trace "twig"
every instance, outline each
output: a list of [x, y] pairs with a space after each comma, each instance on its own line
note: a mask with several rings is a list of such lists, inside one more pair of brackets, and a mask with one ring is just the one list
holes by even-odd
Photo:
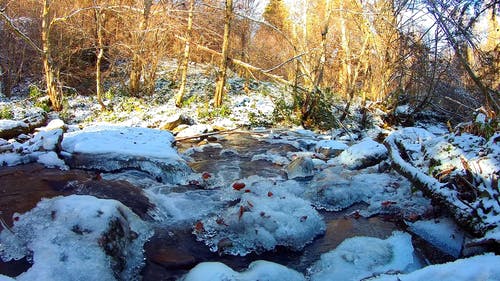
[[201, 138], [205, 138], [209, 136], [215, 135], [230, 134], [239, 129], [239, 127], [236, 127], [236, 128], [228, 130], [212, 132], [210, 133], [199, 134], [194, 136], [184, 137], [179, 138], [175, 138], [175, 141], [178, 142], [193, 139]]

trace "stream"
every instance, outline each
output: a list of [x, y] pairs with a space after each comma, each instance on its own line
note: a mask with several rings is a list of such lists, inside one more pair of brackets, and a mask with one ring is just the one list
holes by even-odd
[[[326, 232], [299, 251], [294, 251], [282, 246], [259, 254], [252, 253], [245, 256], [233, 256], [211, 252], [203, 242], [197, 241], [193, 231], [193, 222], [180, 224], [173, 227], [154, 220], [150, 213], [155, 206], [142, 191], [142, 184], [132, 179], [122, 180], [129, 174], [113, 175], [101, 175], [95, 172], [78, 170], [62, 171], [55, 169], [48, 169], [36, 163], [0, 169], [0, 215], [7, 225], [12, 226], [12, 218], [15, 213], [22, 213], [32, 209], [41, 198], [51, 198], [59, 195], [86, 194], [102, 198], [116, 199], [126, 205], [144, 220], [151, 222], [155, 231], [154, 235], [145, 245], [146, 264], [142, 271], [143, 280], [177, 280], [198, 263], [208, 261], [218, 261], [224, 263], [235, 270], [243, 270], [254, 260], [266, 260], [282, 264], [303, 273], [324, 253], [334, 249], [347, 238], [357, 236], [369, 236], [387, 239], [394, 230], [405, 230], [405, 226], [400, 217], [392, 215], [377, 215], [367, 218], [357, 215], [357, 211], [366, 207], [366, 203], [358, 203], [339, 212], [318, 211], [326, 223]], [[252, 160], [252, 156], [271, 153], [285, 157], [301, 150], [290, 144], [264, 141], [259, 133], [242, 132], [210, 138], [201, 143], [193, 142], [177, 142], [178, 151], [190, 158], [189, 164], [196, 173], [207, 173], [213, 177], [213, 189], [206, 189], [206, 193], [215, 192], [218, 185], [231, 185], [234, 181], [256, 175], [265, 178], [287, 178], [283, 166], [264, 160]], [[415, 252], [422, 264], [444, 262], [453, 259], [417, 237], [413, 237]], [[29, 268], [30, 264], [25, 258], [19, 261], [5, 262], [0, 261], [0, 274], [14, 277]], [[150, 188], [149, 196], [155, 192], [173, 192], [180, 193], [203, 189], [196, 183], [183, 186]], [[299, 179], [299, 184], [308, 185], [312, 178]]]

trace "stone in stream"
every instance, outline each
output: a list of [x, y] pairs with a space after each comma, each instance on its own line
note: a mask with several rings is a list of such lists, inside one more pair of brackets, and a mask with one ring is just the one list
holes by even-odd
[[314, 175], [314, 164], [311, 158], [307, 157], [298, 157], [291, 161], [286, 167], [286, 170], [288, 178], [288, 179], [305, 178], [310, 177]]
[[63, 140], [61, 144], [62, 149], [61, 154], [69, 167], [74, 168], [107, 171], [118, 171], [130, 169], [134, 169], [146, 172], [162, 182], [175, 184], [184, 182], [191, 170], [183, 159], [179, 155], [173, 146], [174, 138], [171, 132], [146, 128], [140, 128], [113, 126], [92, 126], [79, 131], [64, 134]]
[[144, 265], [143, 246], [145, 242], [152, 234], [150, 228], [136, 215], [128, 208], [116, 200], [98, 199], [92, 196], [71, 195], [67, 197], [59, 197], [43, 200], [32, 210], [21, 215], [16, 215], [14, 225], [10, 231], [5, 230], [0, 233], [0, 240], [3, 246], [0, 253], [3, 260], [19, 259], [25, 256], [32, 256], [33, 266], [27, 271], [18, 276], [17, 280], [124, 280], [139, 280], [139, 270]]
[[365, 138], [360, 142], [350, 147], [342, 152], [338, 157], [339, 162], [344, 165], [351, 169], [361, 169], [375, 165], [388, 158], [388, 152], [384, 145], [376, 142], [370, 138]]

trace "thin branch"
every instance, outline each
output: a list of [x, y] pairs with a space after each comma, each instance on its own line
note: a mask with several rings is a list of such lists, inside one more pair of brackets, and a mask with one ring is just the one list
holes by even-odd
[[14, 25], [13, 20], [6, 15], [3, 10], [1, 11], [0, 12], [0, 16], [10, 29], [17, 35], [22, 39], [31, 47], [36, 51], [41, 54], [43, 53], [43, 50], [39, 47], [36, 44], [32, 39], [22, 32], [19, 28]]

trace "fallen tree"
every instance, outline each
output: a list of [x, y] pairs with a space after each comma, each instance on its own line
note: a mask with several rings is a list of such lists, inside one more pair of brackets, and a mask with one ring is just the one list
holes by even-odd
[[[464, 176], [455, 172], [452, 176], [448, 177], [446, 182], [441, 182], [437, 179], [411, 164], [411, 156], [409, 156], [405, 148], [404, 142], [408, 140], [408, 133], [396, 131], [386, 138], [384, 143], [388, 150], [392, 163], [393, 168], [410, 181], [437, 205], [442, 206], [448, 210], [458, 224], [462, 227], [478, 238], [469, 245], [496, 243], [500, 243], [499, 232], [500, 234], [500, 222], [497, 208], [495, 206], [485, 207], [486, 202], [497, 202], [498, 198], [493, 194], [484, 195], [484, 189], [479, 190], [479, 186], [486, 183], [482, 182], [478, 183], [471, 180], [464, 180]], [[464, 188], [458, 185], [466, 185], [469, 189], [473, 188], [477, 194], [472, 200], [466, 200], [460, 191]], [[463, 169], [466, 175], [471, 175], [471, 170], [466, 161], [467, 160], [463, 160]], [[496, 175], [492, 175], [491, 186], [499, 184], [494, 180]], [[450, 170], [447, 175], [451, 174]]]

